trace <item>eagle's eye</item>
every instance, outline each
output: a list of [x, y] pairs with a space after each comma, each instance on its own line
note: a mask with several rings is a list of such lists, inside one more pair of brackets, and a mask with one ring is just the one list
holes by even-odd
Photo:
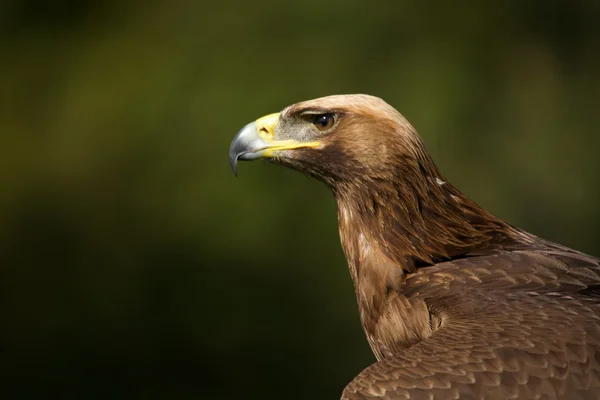
[[314, 117], [313, 123], [318, 130], [321, 131], [325, 131], [331, 128], [333, 125], [335, 121], [334, 116], [333, 114], [321, 114]]

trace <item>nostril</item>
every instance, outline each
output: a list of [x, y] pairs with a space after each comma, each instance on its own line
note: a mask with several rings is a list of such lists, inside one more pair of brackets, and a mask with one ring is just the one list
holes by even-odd
[[272, 140], [274, 135], [273, 134], [268, 128], [263, 126], [258, 129], [258, 135], [264, 140]]

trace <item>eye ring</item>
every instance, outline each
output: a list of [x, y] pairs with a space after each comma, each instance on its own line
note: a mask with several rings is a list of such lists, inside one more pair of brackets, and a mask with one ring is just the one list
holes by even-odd
[[333, 126], [335, 122], [335, 118], [333, 114], [318, 114], [320, 115], [316, 115], [313, 119], [313, 124], [319, 131], [323, 132], [328, 130]]

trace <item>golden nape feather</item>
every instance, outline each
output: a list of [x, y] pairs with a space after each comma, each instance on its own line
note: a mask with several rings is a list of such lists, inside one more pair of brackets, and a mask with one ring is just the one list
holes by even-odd
[[298, 170], [323, 182], [330, 187], [337, 201], [340, 237], [355, 287], [362, 324], [368, 341], [378, 361], [360, 373], [344, 390], [342, 399], [529, 399], [600, 399], [600, 263], [598, 259], [540, 238], [512, 226], [491, 214], [469, 199], [443, 177], [428, 154], [418, 134], [402, 115], [381, 99], [365, 95], [340, 95], [302, 102], [246, 125], [233, 140], [230, 150], [231, 166], [237, 171], [237, 161], [262, 158]]

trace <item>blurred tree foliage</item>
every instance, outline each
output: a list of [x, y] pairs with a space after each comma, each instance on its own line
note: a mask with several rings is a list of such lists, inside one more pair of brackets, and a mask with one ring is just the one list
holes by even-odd
[[337, 237], [335, 203], [325, 187], [296, 173], [260, 163], [241, 165], [240, 179], [234, 179], [228, 165], [228, 145], [237, 130], [247, 122], [295, 102], [335, 93], [363, 92], [381, 96], [404, 113], [419, 130], [442, 170], [458, 187], [498, 215], [541, 236], [599, 255], [600, 215], [600, 135], [600, 3], [593, 0], [470, 2], [468, 6], [449, 2], [272, 1], [60, 1], [10, 0], [0, 3], [0, 235], [1, 395], [5, 398], [32, 398], [40, 394], [79, 398], [338, 398], [344, 385], [373, 359], [360, 327], [352, 287]]

